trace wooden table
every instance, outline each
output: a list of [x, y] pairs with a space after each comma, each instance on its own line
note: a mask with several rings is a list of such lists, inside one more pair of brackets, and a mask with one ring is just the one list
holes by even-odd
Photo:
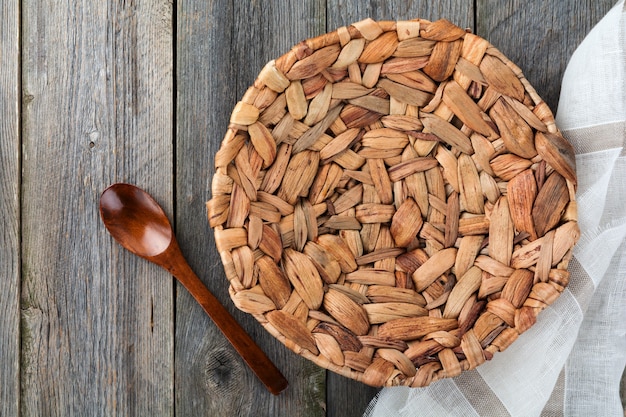
[[[609, 10], [615, 0], [574, 1], [548, 0], [511, 1], [481, 0], [398, 1], [310, 0], [305, 2], [196, 0], [66, 1], [3, 0], [0, 6], [0, 90], [2, 94], [0, 118], [0, 364], [0, 416], [178, 415], [183, 416], [360, 416], [377, 390], [329, 373], [291, 353], [249, 317], [235, 310], [228, 297], [227, 284], [206, 218], [205, 203], [209, 196], [213, 158], [227, 125], [231, 109], [267, 61], [287, 51], [295, 43], [368, 17], [376, 19], [446, 18], [488, 39], [522, 68], [526, 76], [552, 108], [556, 110], [562, 73], [572, 52], [597, 21]], [[192, 267], [286, 374], [291, 387], [277, 398], [267, 393], [190, 296], [163, 271], [121, 249], [105, 231], [98, 214], [98, 196], [107, 185], [119, 181], [135, 183], [152, 193], [168, 212]]]

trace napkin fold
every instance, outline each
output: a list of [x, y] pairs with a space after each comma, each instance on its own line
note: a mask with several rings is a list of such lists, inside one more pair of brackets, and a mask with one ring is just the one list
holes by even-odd
[[626, 8], [621, 0], [611, 10], [592, 30], [574, 53], [564, 75], [556, 123], [576, 151], [578, 181], [577, 200], [581, 236], [570, 265], [571, 279], [568, 287], [556, 301], [539, 315], [537, 323], [520, 337], [506, 351], [496, 354], [492, 360], [456, 378], [439, 381], [426, 388], [386, 387], [373, 399], [365, 412], [364, 417], [472, 416], [625, 416], [619, 394], [620, 381], [626, 365], [626, 152], [624, 148], [626, 143]]

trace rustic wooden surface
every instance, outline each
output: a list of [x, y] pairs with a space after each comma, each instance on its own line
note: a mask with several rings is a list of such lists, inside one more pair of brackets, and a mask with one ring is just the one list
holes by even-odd
[[18, 81], [19, 77], [19, 17], [17, 0], [10, 0], [0, 3], [0, 227], [0, 416], [18, 415], [19, 403], [20, 315], [20, 302], [19, 298], [20, 278], [20, 206], [19, 199], [20, 177], [20, 137], [19, 120], [20, 98]]
[[[492, 0], [390, 1], [335, 0], [240, 2], [220, 0], [151, 0], [92, 2], [47, 2], [8, 0], [0, 4], [0, 167], [0, 315], [0, 416], [140, 415], [168, 416], [360, 416], [377, 390], [327, 372], [289, 352], [249, 317], [236, 311], [228, 298], [227, 285], [205, 216], [204, 202], [208, 199], [213, 156], [225, 131], [231, 108], [267, 61], [284, 53], [296, 42], [371, 16], [375, 19], [446, 18], [488, 39], [517, 64], [551, 107], [556, 110], [562, 73], [575, 47], [613, 4], [614, 0], [563, 2], [557, 0], [501, 1]], [[120, 181], [132, 182], [152, 193], [169, 214], [191, 266], [283, 371], [292, 385], [278, 398], [267, 393], [191, 297], [164, 272], [122, 250], [104, 231], [97, 208], [99, 194], [108, 184]]]

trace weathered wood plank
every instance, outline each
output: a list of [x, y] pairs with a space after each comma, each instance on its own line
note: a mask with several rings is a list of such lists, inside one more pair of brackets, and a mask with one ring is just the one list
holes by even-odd
[[118, 415], [173, 415], [173, 286], [170, 276], [127, 252], [110, 238], [99, 219], [98, 202], [101, 191], [113, 181], [135, 182], [155, 195], [170, 213], [172, 209], [172, 101], [173, 91], [172, 4], [168, 1], [56, 2], [52, 4], [28, 0], [22, 2], [23, 66], [23, 231], [21, 416]]
[[521, 68], [525, 76], [552, 110], [556, 113], [560, 91], [562, 75], [573, 52], [591, 29], [609, 10], [614, 4], [615, 0], [593, 0], [568, 2], [532, 0], [522, 4], [516, 1], [477, 0], [477, 12], [476, 33], [488, 40], [508, 57], [513, 62]]
[[246, 2], [212, 1], [200, 2], [187, 0], [178, 2], [177, 17], [177, 60], [176, 223], [180, 244], [189, 259], [191, 266], [281, 370], [290, 382], [289, 388], [278, 397], [272, 396], [256, 378], [190, 296], [183, 290], [178, 291], [176, 303], [176, 415], [299, 416], [323, 416], [325, 374], [323, 370], [292, 353], [269, 334], [252, 318], [236, 310], [228, 294], [228, 286], [206, 217], [205, 201], [209, 199], [210, 183], [214, 156], [226, 130], [232, 108], [253, 81], [266, 62], [283, 54], [300, 40], [323, 33], [325, 26], [324, 2], [320, 0], [308, 2]]
[[19, 82], [19, 2], [15, 0], [0, 3], [0, 47], [2, 68], [0, 72], [0, 146], [0, 266], [2, 273], [0, 284], [0, 347], [0, 416], [18, 415], [19, 403], [19, 365], [20, 351], [19, 332], [20, 318], [19, 311], [20, 261], [19, 213], [20, 207], [19, 198], [20, 170], [19, 105], [20, 101]]
[[[445, 18], [459, 26], [473, 28], [474, 24], [473, 2], [446, 0], [437, 2], [427, 1], [403, 2], [389, 2], [346, 0], [329, 0], [327, 5], [328, 23], [328, 31], [371, 17], [375, 20], [408, 20], [418, 18], [433, 20]], [[333, 374], [329, 372], [327, 387], [327, 412], [329, 417], [340, 417], [361, 416], [367, 406], [378, 390], [355, 381]]]
[[328, 0], [327, 8], [328, 12], [328, 31], [332, 31], [341, 26], [348, 25], [369, 17], [375, 20], [406, 20], [421, 18], [433, 21], [439, 19], [444, 18], [461, 27], [473, 28], [474, 22], [474, 10], [472, 2], [450, 0], [430, 1], [422, 0], [409, 2], [399, 1], [380, 2], [373, 0], [366, 1], [348, 0]]

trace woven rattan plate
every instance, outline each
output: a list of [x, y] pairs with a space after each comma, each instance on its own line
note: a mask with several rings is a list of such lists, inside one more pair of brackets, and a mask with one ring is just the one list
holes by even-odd
[[234, 109], [221, 147], [216, 155], [211, 199], [206, 206], [235, 306], [252, 315], [288, 348], [325, 368], [373, 386], [421, 386], [474, 368], [508, 347], [539, 318], [538, 313], [557, 298], [570, 280], [566, 267], [579, 234], [575, 199], [576, 180], [573, 150], [557, 130], [552, 113], [514, 64], [485, 40], [444, 20], [379, 22], [368, 19], [300, 43], [283, 56], [268, 63]]

